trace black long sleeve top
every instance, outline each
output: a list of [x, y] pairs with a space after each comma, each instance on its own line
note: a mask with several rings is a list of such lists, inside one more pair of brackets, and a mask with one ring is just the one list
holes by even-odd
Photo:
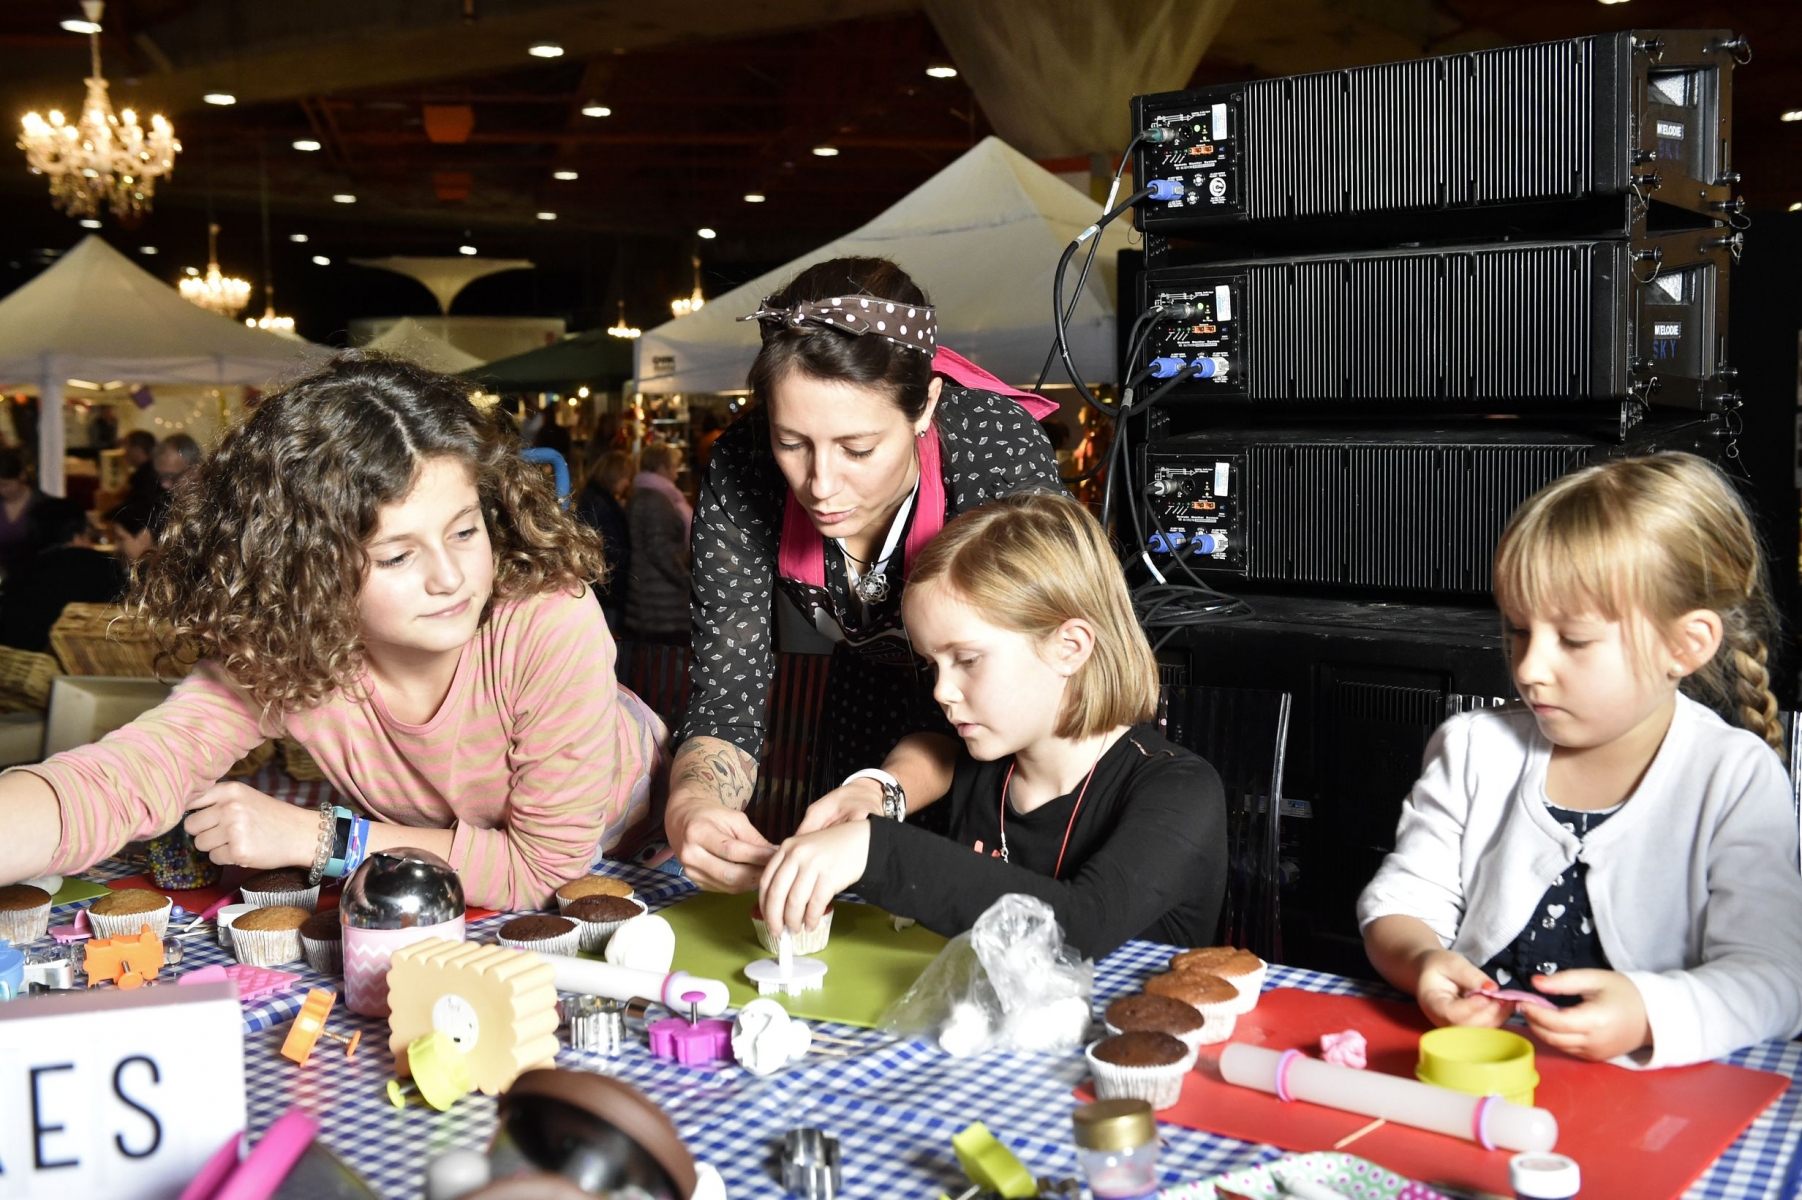
[[[872, 818], [867, 870], [852, 890], [865, 899], [948, 937], [964, 931], [1001, 895], [1026, 893], [1050, 903], [1068, 942], [1086, 956], [1099, 958], [1135, 936], [1188, 947], [1214, 943], [1227, 872], [1225, 803], [1219, 776], [1204, 759], [1164, 739], [1153, 722], [1136, 725], [1102, 755], [1078, 812], [1076, 790], [1025, 814], [1009, 811], [1006, 820], [1007, 862], [1001, 858], [1001, 793], [1010, 758], [986, 763], [961, 755], [949, 796], [951, 836], [940, 836], [910, 825]], [[1053, 878], [1061, 851], [1064, 866]]]

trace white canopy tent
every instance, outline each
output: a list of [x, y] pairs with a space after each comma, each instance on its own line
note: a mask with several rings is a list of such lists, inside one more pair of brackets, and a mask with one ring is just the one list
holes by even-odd
[[402, 317], [378, 336], [367, 343], [363, 348], [391, 355], [437, 372], [455, 374], [483, 365], [483, 360], [456, 347], [411, 317]]
[[89, 236], [31, 281], [0, 301], [0, 385], [35, 385], [39, 390], [39, 484], [49, 494], [63, 495], [65, 436], [63, 399], [66, 380], [123, 381], [152, 384], [261, 385], [330, 352], [324, 348], [257, 330], [193, 305], [96, 236]]
[[[1061, 249], [1100, 215], [1100, 205], [992, 135], [864, 226], [707, 303], [703, 310], [646, 331], [637, 345], [637, 390], [652, 394], [723, 392], [742, 389], [760, 340], [756, 323], [737, 321], [808, 265], [844, 256], [875, 256], [893, 259], [921, 285], [938, 309], [939, 341], [1009, 383], [1034, 382], [1053, 339], [1051, 285]], [[1128, 244], [1124, 217], [1102, 233], [1097, 262], [1071, 320], [1068, 339], [1075, 363], [1087, 381], [1111, 381], [1115, 376], [1114, 289], [1116, 254]], [[1065, 287], [1073, 290], [1087, 242], [1068, 272]]]

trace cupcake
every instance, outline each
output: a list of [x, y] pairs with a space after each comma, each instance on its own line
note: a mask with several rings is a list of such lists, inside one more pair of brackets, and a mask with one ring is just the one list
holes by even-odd
[[296, 906], [272, 906], [254, 909], [238, 917], [230, 927], [235, 955], [240, 963], [261, 967], [274, 967], [302, 959], [301, 929], [311, 915], [306, 909]]
[[631, 897], [635, 890], [623, 880], [601, 875], [588, 875], [566, 883], [556, 889], [555, 894], [560, 912], [566, 913], [569, 905], [575, 901], [594, 896]]
[[313, 970], [326, 975], [341, 975], [343, 970], [343, 935], [340, 914], [334, 909], [311, 914], [300, 927], [301, 946], [307, 963]]
[[580, 898], [567, 904], [563, 909], [564, 919], [575, 921], [579, 930], [579, 947], [583, 952], [597, 953], [601, 951], [617, 929], [627, 921], [648, 912], [647, 906], [635, 897], [597, 894]]
[[319, 884], [308, 885], [308, 872], [297, 868], [284, 868], [262, 872], [248, 877], [240, 886], [243, 901], [257, 908], [270, 907], [299, 907], [310, 913], [316, 908], [320, 890]]
[[1232, 947], [1223, 946], [1186, 950], [1172, 957], [1168, 969], [1173, 972], [1199, 971], [1224, 979], [1236, 988], [1241, 998], [1234, 1013], [1246, 1013], [1255, 1008], [1265, 979], [1267, 968], [1263, 960], [1249, 951]]
[[[833, 908], [829, 905], [821, 916], [816, 928], [810, 931], [804, 929], [791, 931], [794, 953], [798, 955], [812, 955], [823, 951], [829, 942]], [[754, 905], [751, 911], [751, 917], [758, 942], [771, 954], [779, 954], [778, 937], [771, 933], [761, 914], [760, 907]]]
[[581, 931], [576, 921], [562, 917], [539, 914], [515, 917], [500, 927], [497, 936], [501, 945], [517, 949], [567, 955], [575, 953], [579, 948]]
[[1210, 1025], [1203, 1040], [1209, 1044], [1229, 1037], [1237, 1014], [1243, 1011], [1243, 998], [1234, 985], [1223, 979], [1197, 970], [1190, 970], [1157, 975], [1147, 980], [1144, 990], [1147, 995], [1173, 998], [1194, 1008]]
[[1167, 995], [1141, 994], [1115, 1000], [1103, 1013], [1109, 1034], [1129, 1032], [1162, 1032], [1176, 1037], [1191, 1048], [1223, 1041], [1230, 1037], [1237, 1018], [1221, 1006], [1215, 1006], [1205, 1015], [1189, 1003]]
[[1090, 1045], [1086, 1053], [1098, 1100], [1137, 1099], [1148, 1101], [1155, 1110], [1168, 1109], [1176, 1104], [1180, 1096], [1184, 1078], [1195, 1062], [1197, 1052], [1173, 1035], [1157, 1032], [1129, 1032], [1110, 1036]]
[[168, 897], [147, 889], [120, 889], [95, 900], [88, 910], [94, 937], [101, 938], [136, 935], [143, 925], [148, 925], [159, 938], [165, 934], [173, 905]]
[[52, 897], [50, 893], [41, 888], [26, 884], [0, 887], [0, 936], [17, 947], [46, 935]]

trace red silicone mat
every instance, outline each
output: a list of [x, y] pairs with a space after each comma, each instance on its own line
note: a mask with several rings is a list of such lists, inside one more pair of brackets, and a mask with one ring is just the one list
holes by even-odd
[[[1770, 1073], [1713, 1063], [1658, 1071], [1631, 1071], [1606, 1064], [1581, 1062], [1539, 1045], [1536, 1060], [1541, 1079], [1534, 1102], [1557, 1116], [1561, 1136], [1556, 1150], [1577, 1160], [1583, 1171], [1583, 1194], [1641, 1200], [1675, 1200], [1789, 1084], [1787, 1079]], [[1232, 1040], [1317, 1054], [1320, 1035], [1353, 1028], [1369, 1042], [1369, 1069], [1413, 1078], [1419, 1036], [1431, 1026], [1414, 1005], [1282, 989], [1265, 992], [1256, 1010], [1239, 1018]], [[1203, 1065], [1187, 1077], [1179, 1104], [1157, 1114], [1160, 1121], [1297, 1151], [1321, 1151], [1368, 1123], [1368, 1118], [1301, 1102], [1285, 1103], [1268, 1094], [1227, 1084], [1206, 1070], [1211, 1047], [1203, 1047]], [[1485, 1151], [1473, 1143], [1390, 1123], [1354, 1142], [1347, 1150], [1417, 1180], [1508, 1194], [1508, 1151]], [[1087, 1085], [1077, 1094], [1090, 1099]]]

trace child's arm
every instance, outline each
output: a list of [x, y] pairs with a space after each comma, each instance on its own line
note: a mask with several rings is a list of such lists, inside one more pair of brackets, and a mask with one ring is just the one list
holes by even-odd
[[267, 737], [247, 700], [210, 664], [203, 664], [174, 688], [167, 700], [101, 740], [15, 770], [0, 779], [0, 825], [7, 833], [0, 841], [0, 883], [47, 873], [67, 874], [82, 870], [131, 841], [166, 832], [237, 760]]
[[[933, 732], [909, 733], [891, 750], [881, 766], [901, 784], [910, 815], [940, 800], [949, 790], [954, 773], [958, 747], [954, 740]], [[845, 821], [883, 815], [881, 783], [867, 777], [829, 791], [810, 805], [796, 831], [797, 837]]]
[[1418, 918], [1395, 914], [1377, 918], [1364, 928], [1364, 942], [1368, 958], [1377, 971], [1396, 988], [1415, 996], [1424, 1012], [1437, 1025], [1501, 1026], [1508, 1018], [1514, 1006], [1478, 995], [1465, 998], [1465, 992], [1495, 988], [1495, 983], [1465, 957], [1446, 948], [1434, 931]]

